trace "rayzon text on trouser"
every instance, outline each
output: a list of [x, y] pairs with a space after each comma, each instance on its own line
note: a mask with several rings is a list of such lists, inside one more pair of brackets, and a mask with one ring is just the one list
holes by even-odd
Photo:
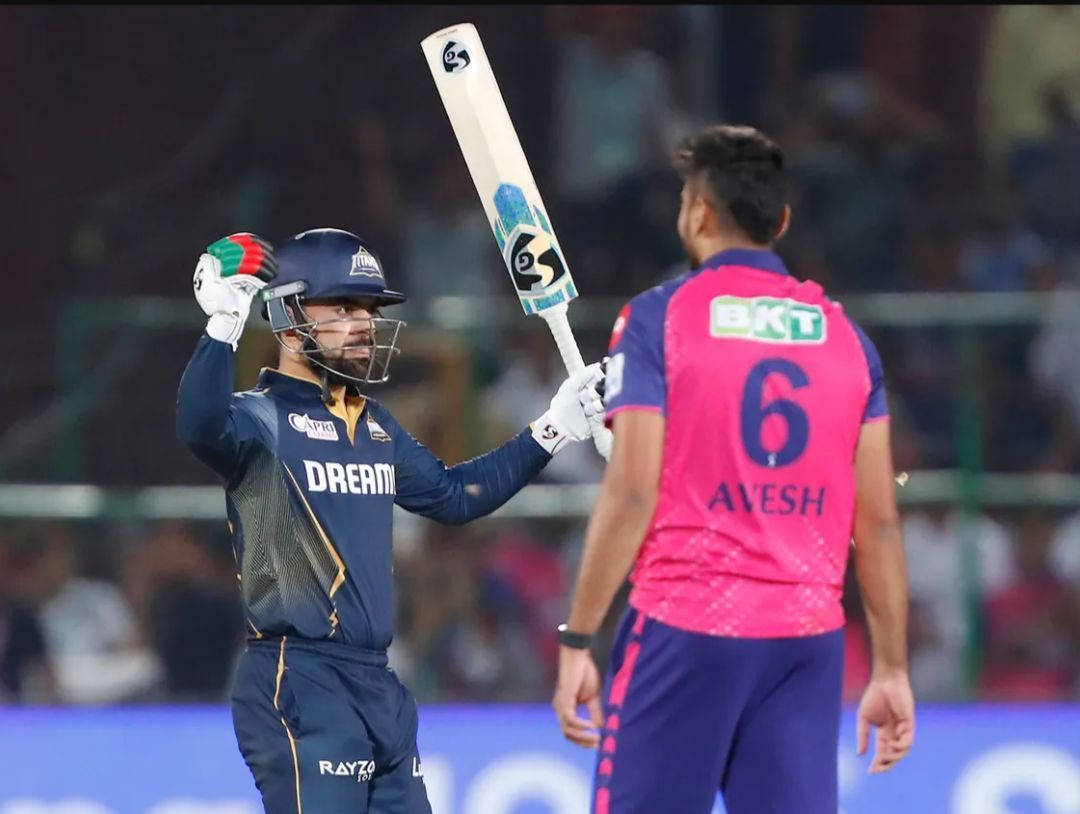
[[721, 482], [707, 505], [711, 511], [744, 512], [755, 512], [764, 515], [807, 515], [812, 513], [819, 517], [823, 515], [826, 493], [825, 487], [812, 487], [792, 484], [756, 483], [749, 484]]

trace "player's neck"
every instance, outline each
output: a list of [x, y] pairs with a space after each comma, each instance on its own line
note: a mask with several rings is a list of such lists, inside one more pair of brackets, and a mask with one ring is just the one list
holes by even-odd
[[733, 250], [773, 251], [772, 244], [759, 244], [744, 236], [726, 235], [718, 235], [701, 239], [697, 247], [697, 256], [704, 260], [726, 251]]

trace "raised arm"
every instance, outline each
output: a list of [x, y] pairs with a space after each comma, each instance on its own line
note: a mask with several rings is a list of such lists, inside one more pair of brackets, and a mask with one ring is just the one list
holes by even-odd
[[240, 457], [241, 446], [240, 436], [231, 407], [235, 365], [234, 352], [230, 345], [204, 334], [200, 339], [181, 379], [177, 398], [176, 421], [177, 437], [203, 462], [224, 478], [230, 478]]
[[181, 379], [177, 400], [176, 435], [205, 463], [223, 478], [231, 478], [241, 455], [242, 442], [252, 434], [245, 431], [242, 413], [232, 406], [235, 366], [234, 354], [254, 296], [277, 272], [270, 245], [253, 234], [238, 233], [211, 244], [198, 260], [193, 280], [195, 297], [209, 318], [205, 330]]

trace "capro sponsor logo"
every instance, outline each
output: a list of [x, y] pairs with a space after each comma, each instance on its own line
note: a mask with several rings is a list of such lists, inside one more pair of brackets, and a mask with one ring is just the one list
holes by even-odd
[[333, 421], [312, 419], [306, 414], [290, 413], [288, 418], [291, 427], [298, 432], [305, 433], [310, 439], [337, 441], [339, 440], [337, 429]]

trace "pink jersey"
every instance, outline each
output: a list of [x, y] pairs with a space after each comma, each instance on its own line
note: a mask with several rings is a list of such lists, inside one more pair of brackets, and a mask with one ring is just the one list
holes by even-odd
[[631, 606], [678, 629], [731, 637], [784, 637], [820, 634], [842, 627], [841, 591], [852, 534], [854, 507], [854, 454], [862, 423], [888, 418], [880, 359], [872, 343], [816, 283], [794, 280], [776, 255], [765, 251], [729, 250], [709, 259], [702, 268], [637, 296], [621, 312], [613, 333], [606, 394], [607, 418], [629, 409], [655, 410], [667, 417], [658, 507], [632, 573]]

